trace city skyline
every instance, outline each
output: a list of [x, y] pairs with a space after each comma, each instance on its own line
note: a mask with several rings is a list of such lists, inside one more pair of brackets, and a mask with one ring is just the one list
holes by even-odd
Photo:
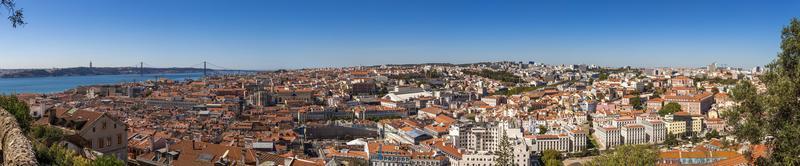
[[564, 3], [558, 2], [518, 2], [500, 3], [485, 1], [466, 3], [455, 1], [335, 1], [236, 1], [225, 3], [210, 1], [173, 1], [154, 3], [98, 1], [18, 1], [17, 7], [23, 8], [29, 24], [19, 28], [0, 28], [0, 45], [6, 46], [0, 68], [56, 68], [87, 66], [90, 60], [97, 66], [130, 66], [142, 61], [157, 67], [186, 67], [204, 60], [230, 68], [262, 70], [328, 67], [363, 66], [387, 64], [448, 63], [458, 64], [492, 61], [533, 61], [551, 64], [593, 64], [605, 66], [664, 67], [701, 67], [713, 62], [747, 68], [768, 64], [779, 50], [780, 29], [793, 17], [792, 9], [798, 7], [798, 2], [764, 4], [742, 1], [719, 4], [711, 2], [639, 2], [633, 1]]

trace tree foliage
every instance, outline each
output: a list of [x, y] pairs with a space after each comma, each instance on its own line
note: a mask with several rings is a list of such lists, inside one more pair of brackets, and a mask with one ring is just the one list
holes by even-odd
[[562, 166], [563, 164], [562, 160], [563, 160], [562, 156], [561, 156], [560, 152], [550, 149], [551, 150], [546, 150], [542, 152], [541, 164], [545, 165], [546, 166]]
[[105, 155], [98, 157], [98, 158], [91, 162], [91, 166], [124, 166], [125, 164], [123, 161], [119, 160], [113, 156], [109, 155]]
[[[767, 70], [759, 78], [766, 90], [758, 94], [756, 86], [746, 81], [741, 81], [731, 92], [732, 99], [738, 104], [722, 114], [733, 128], [732, 134], [740, 140], [756, 144], [765, 143], [771, 147], [771, 156], [765, 161], [771, 165], [800, 165], [800, 125], [800, 78], [800, 41], [800, 20], [793, 18], [787, 27], [783, 29], [781, 37], [781, 50], [774, 61], [766, 66]], [[762, 142], [768, 135], [775, 139], [767, 142]]]
[[34, 119], [30, 115], [29, 107], [28, 107], [27, 103], [20, 101], [17, 97], [13, 96], [0, 96], [0, 107], [1, 107], [10, 113], [14, 115], [17, 120], [20, 128], [25, 132], [29, 130], [31, 122]]
[[9, 16], [7, 17], [12, 24], [12, 27], [17, 28], [15, 27], [19, 26], [27, 24], [24, 20], [23, 9], [19, 8], [20, 9], [16, 8], [15, 0], [0, 0], [0, 8], [4, 8], [9, 12], [8, 14]]
[[655, 165], [658, 159], [659, 159], [657, 150], [653, 146], [647, 145], [624, 145], [616, 147], [612, 152], [603, 154], [603, 155], [596, 157], [585, 165], [594, 166], [619, 165]]
[[34, 149], [38, 163], [42, 165], [68, 165], [83, 166], [87, 166], [92, 162], [87, 159], [78, 155], [72, 150], [71, 150], [59, 145], [48, 146], [42, 143], [34, 142]]
[[62, 130], [60, 129], [49, 126], [34, 126], [28, 134], [32, 139], [37, 140], [49, 145], [50, 144], [61, 140], [64, 138], [64, 134]]
[[662, 116], [669, 114], [673, 114], [673, 113], [681, 111], [681, 109], [682, 109], [680, 104], [674, 102], [670, 102], [661, 108], [662, 109], [658, 111], [658, 114]]
[[464, 70], [463, 72], [466, 74], [470, 75], [474, 75], [488, 78], [505, 82], [514, 83], [520, 83], [523, 81], [520, 77], [513, 74], [509, 72], [503, 71], [494, 71], [486, 69], [477, 72], [476, 71]]
[[634, 107], [632, 108], [639, 110], [644, 109], [644, 105], [641, 98], [639, 96], [635, 96], [631, 98], [629, 100], [630, 105]]
[[496, 152], [495, 153], [495, 165], [500, 166], [512, 166], [513, 164], [513, 147], [512, 147], [506, 132], [505, 129], [502, 134], [501, 139]]
[[675, 134], [667, 133], [667, 134], [663, 143], [663, 144], [668, 146], [671, 147], [677, 146], [679, 144], [679, 140], [678, 140], [676, 135]]
[[538, 134], [543, 134], [547, 133], [548, 130], [546, 126], [542, 125], [541, 124], [538, 128], [539, 130]]
[[717, 139], [721, 138], [721, 136], [716, 130], [712, 130], [707, 133], [706, 132], [705, 139], [710, 140], [715, 138]]

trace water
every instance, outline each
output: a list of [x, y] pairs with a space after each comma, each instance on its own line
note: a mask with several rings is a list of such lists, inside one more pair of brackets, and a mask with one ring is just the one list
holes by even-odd
[[44, 77], [30, 78], [0, 78], [0, 94], [23, 93], [52, 93], [61, 92], [73, 88], [84, 85], [113, 84], [128, 82], [132, 82], [148, 80], [154, 80], [158, 78], [167, 78], [173, 80], [198, 79], [202, 77], [204, 73], [176, 73], [174, 74], [149, 74], [141, 75], [137, 74], [119, 75], [107, 75], [85, 76]]

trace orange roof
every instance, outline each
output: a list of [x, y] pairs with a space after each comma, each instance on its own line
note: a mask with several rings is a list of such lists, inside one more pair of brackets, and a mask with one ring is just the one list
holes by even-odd
[[744, 155], [737, 155], [734, 157], [732, 157], [722, 160], [712, 163], [713, 166], [724, 166], [743, 165], [749, 165], [747, 160]]
[[433, 120], [439, 123], [447, 124], [450, 125], [448, 124], [452, 124], [457, 121], [456, 120], [448, 116], [444, 115], [439, 115]]

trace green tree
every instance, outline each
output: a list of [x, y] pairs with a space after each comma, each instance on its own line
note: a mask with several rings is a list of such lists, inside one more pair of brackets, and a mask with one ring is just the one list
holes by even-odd
[[644, 105], [641, 98], [637, 95], [629, 99], [630, 100], [629, 102], [632, 107], [633, 105], [633, 108], [638, 110], [643, 109], [644, 109]]
[[32, 139], [37, 140], [49, 145], [49, 144], [62, 140], [64, 137], [63, 131], [60, 129], [49, 126], [34, 126], [28, 134]]
[[563, 160], [561, 155], [560, 152], [550, 149], [551, 150], [546, 150], [542, 152], [541, 164], [545, 165], [546, 166], [562, 166], [563, 164], [562, 160]]
[[618, 165], [655, 165], [658, 159], [659, 159], [657, 151], [653, 146], [647, 145], [623, 145], [615, 148], [612, 152], [608, 153], [604, 153], [603, 155], [596, 157], [589, 162], [584, 165], [595, 166]]
[[124, 166], [125, 164], [123, 161], [119, 160], [113, 156], [109, 155], [105, 155], [98, 157], [98, 158], [91, 162], [91, 166]]
[[603, 81], [603, 80], [607, 80], [609, 75], [608, 73], [600, 73], [599, 76], [598, 80]]
[[681, 105], [677, 103], [673, 102], [671, 102], [667, 104], [658, 111], [658, 114], [662, 116], [669, 114], [673, 114], [673, 113], [681, 111]]
[[663, 144], [668, 146], [671, 147], [677, 146], [679, 143], [678, 139], [677, 141], [677, 136], [674, 134], [668, 133], [666, 136], [666, 137]]
[[512, 151], [513, 149], [510, 142], [506, 132], [504, 129], [497, 151], [495, 151], [495, 165], [500, 166], [509, 166], [513, 165], [513, 156]]
[[34, 149], [38, 163], [42, 165], [64, 165], [87, 166], [91, 163], [89, 160], [78, 155], [72, 150], [59, 145], [54, 145], [50, 146], [40, 143], [34, 143]]
[[0, 107], [4, 109], [10, 113], [14, 115], [18, 122], [20, 128], [25, 132], [29, 130], [31, 122], [34, 119], [30, 115], [29, 107], [28, 107], [27, 103], [20, 101], [17, 97], [13, 96], [0, 96]]
[[539, 128], [539, 130], [538, 134], [545, 134], [548, 130], [546, 126], [545, 125], [541, 125], [537, 128]]
[[718, 138], [717, 139], [721, 138], [720, 134], [715, 130], [712, 130], [705, 134], [705, 139], [710, 140], [714, 138]]
[[734, 126], [731, 134], [743, 141], [754, 143], [761, 143], [766, 136], [770, 136], [775, 139], [764, 143], [771, 147], [771, 152], [769, 157], [765, 162], [770, 165], [800, 165], [800, 125], [800, 80], [800, 44], [800, 20], [793, 18], [788, 26], [783, 29], [781, 36], [781, 50], [774, 61], [766, 66], [767, 71], [758, 78], [766, 89], [763, 93], [758, 93], [755, 86], [745, 80], [741, 82], [731, 91], [732, 99], [739, 104], [723, 114], [729, 125]]

